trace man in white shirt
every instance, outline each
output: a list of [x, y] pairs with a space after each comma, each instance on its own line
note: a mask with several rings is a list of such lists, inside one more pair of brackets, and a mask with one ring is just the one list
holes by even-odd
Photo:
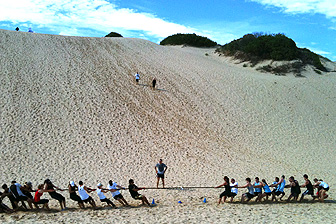
[[231, 189], [231, 194], [229, 195], [231, 198], [230, 202], [232, 202], [234, 197], [238, 194], [238, 190], [237, 186], [238, 188], [238, 183], [236, 182], [234, 178], [232, 178], [231, 181], [230, 185]]
[[158, 164], [156, 164], [155, 169], [157, 176], [157, 189], [158, 187], [160, 178], [161, 179], [162, 179], [163, 188], [165, 187], [164, 178], [164, 173], [166, 172], [167, 168], [167, 167], [162, 161], [162, 159], [160, 159]]
[[125, 188], [119, 185], [115, 182], [114, 183], [111, 179], [107, 187], [108, 189], [111, 193], [113, 198], [118, 201], [124, 206], [129, 206], [129, 205], [126, 200], [125, 200], [123, 196], [119, 191], [119, 189], [125, 189]]
[[98, 183], [96, 191], [98, 196], [99, 197], [101, 202], [106, 202], [108, 205], [113, 207], [116, 208], [115, 204], [104, 195], [104, 193], [106, 193], [109, 191], [102, 188], [103, 185], [100, 183]]

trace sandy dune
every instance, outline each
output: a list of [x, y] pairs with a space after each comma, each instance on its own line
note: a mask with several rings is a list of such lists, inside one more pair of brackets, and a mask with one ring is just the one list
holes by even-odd
[[[221, 183], [223, 175], [236, 178], [241, 185], [245, 178], [258, 176], [272, 182], [275, 176], [294, 175], [302, 184], [304, 172], [313, 177], [323, 178], [331, 187], [328, 203], [276, 204], [229, 205], [215, 206], [220, 189], [187, 191], [171, 190], [147, 190], [143, 193], [150, 199], [156, 198], [158, 206], [151, 208], [84, 210], [71, 209], [65, 212], [48, 213], [24, 212], [11, 215], [1, 215], [0, 220], [4, 222], [69, 222], [96, 222], [115, 221], [119, 223], [171, 222], [211, 222], [238, 221], [275, 222], [276, 216], [287, 222], [335, 221], [335, 203], [333, 199], [336, 167], [335, 135], [336, 131], [336, 72], [315, 74], [308, 69], [304, 78], [296, 78], [290, 75], [282, 77], [261, 73], [214, 54], [214, 49], [203, 49], [160, 46], [146, 40], [126, 38], [101, 38], [71, 37], [15, 32], [0, 30], [0, 147], [1, 183], [9, 183], [13, 178], [19, 182], [32, 181], [35, 186], [48, 177], [58, 186], [66, 187], [69, 180], [81, 181], [93, 187], [99, 182], [106, 184], [110, 178], [127, 187], [129, 178], [134, 178], [138, 186], [155, 187], [154, 164], [162, 157], [169, 168], [166, 174], [167, 186], [215, 186]], [[153, 90], [148, 86], [154, 76], [158, 81], [158, 90]], [[140, 85], [134, 85], [133, 74], [138, 71], [141, 76]], [[68, 194], [64, 192], [69, 208], [77, 208], [76, 204], [69, 200]], [[51, 208], [59, 210], [58, 204], [52, 199]], [[139, 205], [125, 192], [125, 197], [135, 205]], [[202, 197], [206, 197], [209, 202], [202, 205]], [[178, 199], [185, 202], [177, 205]], [[97, 202], [97, 194], [92, 194]]]

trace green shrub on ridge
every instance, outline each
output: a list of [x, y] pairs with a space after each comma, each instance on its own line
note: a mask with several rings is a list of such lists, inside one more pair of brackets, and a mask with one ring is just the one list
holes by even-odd
[[199, 36], [195, 34], [182, 34], [178, 33], [170, 36], [166, 38], [160, 42], [160, 45], [185, 45], [197, 47], [212, 47], [217, 46], [217, 43], [213, 41], [206, 37]]

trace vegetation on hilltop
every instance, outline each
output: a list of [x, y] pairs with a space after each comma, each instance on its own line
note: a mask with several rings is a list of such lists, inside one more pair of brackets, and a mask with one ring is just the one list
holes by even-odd
[[[320, 56], [314, 53], [307, 49], [298, 48], [293, 40], [289, 38], [283, 34], [271, 34], [255, 33], [245, 35], [241, 38], [233, 41], [217, 49], [216, 52], [221, 54], [222, 53], [228, 56], [232, 56], [243, 61], [249, 61], [254, 65], [263, 60], [286, 61], [290, 61], [297, 60], [297, 62], [287, 66], [282, 66], [283, 73], [291, 72], [300, 73], [305, 65], [309, 64], [322, 71], [326, 71], [326, 68], [322, 64], [320, 60]], [[259, 70], [264, 70], [268, 72], [272, 72], [277, 73], [277, 67], [274, 71], [270, 66], [266, 66], [265, 69], [261, 68]]]
[[115, 32], [110, 32], [109, 34], [104, 37], [124, 37], [120, 34]]
[[217, 46], [217, 43], [213, 41], [206, 37], [195, 35], [197, 34], [183, 34], [177, 33], [179, 34], [176, 34], [169, 36], [160, 42], [160, 45], [185, 45], [197, 47], [212, 47]]

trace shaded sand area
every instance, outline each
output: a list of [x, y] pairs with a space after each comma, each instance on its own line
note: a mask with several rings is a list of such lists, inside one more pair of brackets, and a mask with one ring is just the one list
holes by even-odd
[[[334, 199], [336, 147], [336, 72], [315, 74], [309, 69], [303, 74], [306, 78], [296, 78], [291, 75], [282, 77], [261, 73], [214, 54], [214, 49], [203, 49], [160, 46], [146, 40], [126, 38], [103, 38], [69, 37], [6, 31], [0, 29], [0, 149], [1, 183], [9, 183], [13, 178], [18, 182], [32, 181], [35, 186], [49, 177], [56, 186], [65, 187], [70, 180], [81, 181], [94, 188], [99, 181], [106, 185], [110, 178], [127, 187], [128, 179], [133, 178], [138, 186], [154, 187], [156, 183], [154, 167], [160, 157], [169, 166], [166, 176], [167, 186], [216, 186], [222, 183], [223, 174], [235, 178], [242, 186], [245, 178], [258, 176], [272, 182], [274, 177], [284, 174], [288, 177], [294, 175], [302, 185], [302, 174], [324, 179], [331, 187], [326, 203], [288, 203], [242, 205], [238, 203], [219, 206], [215, 204], [221, 189], [209, 189], [189, 191], [169, 190], [145, 190], [142, 194], [157, 201], [157, 206], [152, 208], [130, 208], [90, 210], [77, 210], [77, 205], [70, 200], [67, 192], [62, 193], [67, 199], [68, 211], [60, 212], [57, 201], [51, 200], [50, 205], [56, 212], [21, 212], [10, 215], [1, 214], [0, 222], [97, 222], [140, 223], [160, 221], [164, 223], [249, 221], [277, 223], [276, 217], [281, 218], [281, 222], [334, 222], [336, 208]], [[154, 76], [158, 81], [158, 90], [153, 90], [148, 86]], [[133, 78], [135, 71], [141, 74], [140, 85], [135, 85]], [[123, 193], [134, 207], [140, 203], [131, 199], [128, 192]], [[202, 204], [202, 197], [207, 197], [208, 203]], [[93, 198], [98, 201], [97, 195], [92, 193]], [[239, 196], [246, 190], [239, 189]], [[184, 204], [176, 204], [181, 199]]]

